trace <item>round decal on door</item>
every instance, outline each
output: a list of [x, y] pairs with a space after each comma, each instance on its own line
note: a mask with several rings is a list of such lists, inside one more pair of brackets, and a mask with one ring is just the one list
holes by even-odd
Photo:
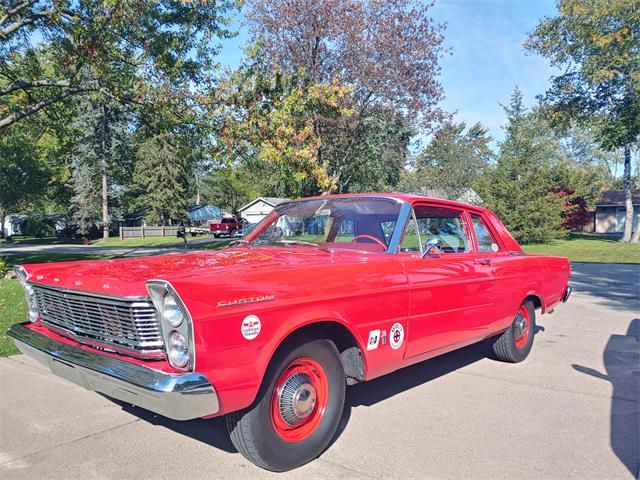
[[392, 349], [398, 349], [402, 345], [404, 338], [404, 331], [403, 326], [399, 323], [395, 323], [391, 328], [389, 338], [390, 336], [390, 345]]
[[255, 315], [247, 315], [243, 320], [241, 326], [241, 331], [244, 338], [248, 340], [251, 340], [257, 337], [260, 332], [261, 328], [261, 323], [259, 318]]

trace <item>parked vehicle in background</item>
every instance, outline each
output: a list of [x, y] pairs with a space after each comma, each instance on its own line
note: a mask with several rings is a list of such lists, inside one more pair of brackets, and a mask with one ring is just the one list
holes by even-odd
[[249, 223], [248, 225], [236, 231], [234, 235], [236, 237], [243, 237], [249, 234], [258, 224], [259, 223]]
[[213, 223], [209, 225], [209, 232], [217, 238], [222, 236], [233, 237], [236, 231], [246, 226], [248, 222], [246, 220], [236, 217], [226, 217], [221, 219], [221, 223]]
[[225, 416], [232, 443], [243, 456], [260, 467], [275, 471], [290, 470], [316, 458], [330, 443], [342, 418], [346, 386], [369, 380], [481, 340], [491, 339], [496, 359], [508, 362], [522, 362], [531, 351], [536, 331], [536, 313], [547, 313], [568, 299], [570, 266], [566, 258], [526, 255], [492, 211], [451, 201], [401, 194], [327, 195], [282, 203], [244, 239], [223, 250], [129, 259], [23, 265], [16, 268], [28, 303], [28, 322], [12, 326], [8, 333], [21, 351], [39, 360], [57, 374], [90, 389], [177, 420]]

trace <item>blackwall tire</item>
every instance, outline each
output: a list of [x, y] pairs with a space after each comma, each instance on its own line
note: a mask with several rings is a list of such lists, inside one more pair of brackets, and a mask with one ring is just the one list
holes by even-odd
[[516, 363], [520, 362], [527, 358], [531, 350], [533, 343], [536, 329], [535, 308], [533, 302], [527, 301], [520, 306], [510, 327], [495, 340], [493, 346], [493, 351], [498, 359], [505, 362]]
[[294, 469], [312, 460], [321, 454], [333, 438], [342, 415], [345, 400], [346, 380], [339, 353], [333, 342], [326, 340], [312, 340], [277, 353], [271, 363], [255, 402], [248, 409], [228, 414], [226, 420], [232, 443], [243, 456], [256, 465], [267, 470], [279, 472]]

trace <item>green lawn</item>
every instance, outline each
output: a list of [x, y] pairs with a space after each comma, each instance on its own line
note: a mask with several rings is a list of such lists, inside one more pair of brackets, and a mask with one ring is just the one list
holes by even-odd
[[12, 280], [0, 279], [0, 356], [7, 356], [18, 352], [12, 340], [6, 334], [7, 330], [12, 324], [21, 322], [27, 320], [27, 311], [23, 291], [18, 280]]
[[640, 244], [624, 244], [619, 242], [619, 237], [611, 237], [589, 234], [571, 233], [567, 239], [555, 240], [542, 244], [522, 245], [526, 253], [546, 255], [563, 256], [568, 257], [571, 262], [621, 263], [640, 263]]
[[14, 254], [5, 256], [4, 260], [8, 270], [18, 264], [37, 263], [60, 262], [82, 260], [90, 260], [116, 258], [118, 257], [112, 255], [90, 254], [72, 254], [50, 253], [36, 253], [32, 254]]
[[63, 239], [55, 237], [46, 237], [42, 238], [23, 236], [13, 236], [10, 240], [4, 239], [0, 239], [0, 244], [13, 245], [29, 245], [33, 244], [42, 245], [64, 245], [73, 244], [75, 245], [82, 244], [82, 239]]
[[146, 246], [152, 247], [155, 246], [163, 246], [176, 244], [180, 245], [183, 244], [183, 240], [174, 236], [167, 236], [165, 237], [159, 237], [131, 238], [122, 240], [118, 237], [112, 237], [105, 239], [93, 240], [90, 245], [101, 246], [111, 246], [116, 247], [121, 246], [125, 247]]

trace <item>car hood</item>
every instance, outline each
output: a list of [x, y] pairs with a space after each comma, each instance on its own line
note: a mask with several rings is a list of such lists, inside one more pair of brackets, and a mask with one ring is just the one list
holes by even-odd
[[79, 261], [23, 265], [29, 275], [30, 282], [52, 286], [101, 294], [124, 296], [147, 296], [146, 282], [151, 279], [171, 280], [225, 274], [236, 274], [248, 270], [290, 266], [306, 266], [317, 263], [336, 261], [335, 255], [324, 250], [307, 248], [254, 248], [238, 247], [217, 251], [205, 251], [123, 259]]

